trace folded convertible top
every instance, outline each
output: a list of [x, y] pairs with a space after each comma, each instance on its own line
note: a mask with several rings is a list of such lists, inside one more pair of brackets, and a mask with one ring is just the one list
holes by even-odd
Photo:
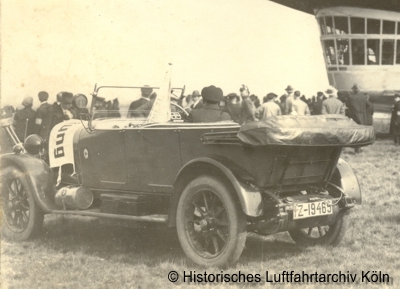
[[264, 121], [252, 122], [242, 125], [237, 136], [242, 142], [253, 146], [272, 145], [323, 146], [354, 146], [371, 144], [375, 138], [375, 133], [372, 126], [365, 126], [359, 125], [349, 118], [342, 115], [320, 115], [316, 116], [282, 116], [270, 117]]

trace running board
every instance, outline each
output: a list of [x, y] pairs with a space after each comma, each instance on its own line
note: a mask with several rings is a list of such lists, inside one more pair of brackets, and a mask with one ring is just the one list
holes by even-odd
[[54, 210], [50, 212], [53, 214], [74, 215], [75, 215], [105, 218], [134, 221], [151, 222], [162, 223], [166, 223], [168, 220], [168, 215], [162, 215], [158, 214], [141, 216], [121, 215], [116, 214], [102, 213], [99, 211], [82, 211], [74, 210], [76, 211], [58, 210]]

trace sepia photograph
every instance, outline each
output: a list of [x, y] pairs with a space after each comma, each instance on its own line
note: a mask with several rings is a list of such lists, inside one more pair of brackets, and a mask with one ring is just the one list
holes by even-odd
[[0, 204], [1, 244], [0, 288], [193, 288], [260, 288], [274, 286], [281, 288], [359, 288], [363, 287], [396, 288], [400, 286], [400, 0], [114, 0], [40, 0], [0, 0]]

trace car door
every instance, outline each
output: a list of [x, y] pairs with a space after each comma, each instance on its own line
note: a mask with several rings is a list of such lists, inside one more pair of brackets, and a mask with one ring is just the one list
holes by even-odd
[[127, 173], [127, 190], [147, 192], [171, 192], [173, 183], [181, 166], [178, 130], [172, 127], [162, 126], [154, 128], [128, 129], [124, 132], [125, 146], [125, 150]]
[[105, 129], [103, 130], [95, 130], [89, 133], [83, 130], [80, 136], [79, 148], [79, 152], [81, 163], [83, 184], [88, 187], [96, 188], [122, 190], [126, 190], [126, 183], [127, 179], [126, 174], [125, 149], [124, 142], [124, 134], [123, 130], [115, 129]]

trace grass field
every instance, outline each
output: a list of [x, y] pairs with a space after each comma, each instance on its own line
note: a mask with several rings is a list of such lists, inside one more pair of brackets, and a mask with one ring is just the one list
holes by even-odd
[[[246, 247], [238, 263], [229, 269], [224, 269], [223, 273], [261, 274], [264, 281], [257, 284], [244, 283], [236, 285], [226, 283], [212, 284], [204, 284], [170, 283], [167, 278], [168, 272], [172, 270], [177, 271], [180, 275], [191, 270], [197, 273], [221, 273], [221, 269], [215, 268], [204, 269], [190, 264], [184, 255], [174, 231], [161, 227], [151, 227], [144, 229], [129, 229], [101, 225], [97, 219], [76, 217], [46, 216], [42, 235], [35, 240], [17, 243], [1, 240], [1, 268], [2, 288], [175, 288], [217, 288], [268, 287], [287, 288], [358, 288], [365, 287], [366, 283], [360, 283], [362, 271], [379, 271], [390, 275], [391, 281], [387, 284], [374, 284], [378, 288], [400, 288], [400, 149], [395, 147], [390, 139], [376, 141], [372, 146], [364, 148], [361, 154], [355, 155], [353, 149], [345, 149], [342, 157], [350, 163], [359, 179], [363, 194], [363, 204], [353, 209], [351, 213], [349, 229], [345, 238], [339, 246], [332, 248], [318, 247], [303, 249], [298, 248], [286, 233], [265, 237], [260, 237], [249, 235]], [[315, 283], [292, 284], [284, 283], [265, 283], [265, 271], [270, 275], [284, 271], [290, 271], [312, 273], [346, 273], [357, 274], [357, 282], [326, 285]]]

